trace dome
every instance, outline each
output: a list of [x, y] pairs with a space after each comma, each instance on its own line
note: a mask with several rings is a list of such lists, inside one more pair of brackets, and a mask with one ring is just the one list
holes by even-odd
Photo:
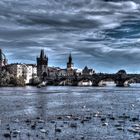
[[119, 74], [127, 74], [125, 70], [120, 70], [116, 73]]

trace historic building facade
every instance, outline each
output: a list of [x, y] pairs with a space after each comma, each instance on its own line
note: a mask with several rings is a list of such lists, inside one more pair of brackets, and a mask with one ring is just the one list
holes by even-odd
[[93, 75], [95, 72], [95, 70], [91, 69], [89, 69], [86, 65], [82, 71], [82, 75], [85, 76]]
[[9, 71], [9, 73], [14, 75], [15, 77], [20, 78], [18, 77], [23, 77], [25, 81], [26, 84], [31, 84], [32, 83], [32, 79], [35, 77], [37, 77], [37, 69], [36, 65], [32, 64], [27, 64], [13, 63], [14, 64], [10, 64], [6, 66], [7, 71]]
[[66, 77], [67, 75], [67, 69], [59, 69], [58, 74], [59, 77]]
[[[36, 58], [37, 64], [38, 65], [30, 64], [23, 64], [19, 63], [7, 64], [7, 60], [5, 55], [4, 54], [0, 48], [0, 69], [6, 69], [9, 73], [18, 78], [21, 77], [23, 77], [25, 81], [26, 84], [33, 84], [31, 83], [35, 80], [33, 79], [38, 79], [42, 81], [54, 81], [55, 83], [55, 80], [58, 81], [61, 79], [65, 80], [60, 83], [63, 85], [69, 85], [74, 84], [74, 83], [73, 79], [77, 79], [79, 77], [84, 77], [93, 75], [96, 72], [92, 69], [90, 69], [86, 66], [83, 70], [77, 69], [74, 68], [74, 66], [73, 59], [71, 54], [69, 54], [67, 62], [65, 68], [55, 67], [49, 67], [48, 64], [48, 58], [45, 53], [43, 49], [41, 49], [40, 54], [40, 56]], [[79, 85], [89, 85], [91, 84], [90, 81], [83, 80], [85, 81], [79, 81]]]

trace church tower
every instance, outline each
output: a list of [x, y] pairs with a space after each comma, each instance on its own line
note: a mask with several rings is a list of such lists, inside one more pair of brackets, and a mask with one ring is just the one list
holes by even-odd
[[0, 68], [2, 68], [2, 67], [7, 65], [7, 60], [5, 55], [2, 51], [2, 49], [0, 49]]
[[40, 56], [41, 57], [37, 57], [37, 76], [42, 77], [42, 76], [44, 73], [47, 74], [48, 62], [48, 58], [45, 54], [43, 49], [41, 49]]
[[70, 54], [68, 58], [67, 67], [67, 69], [73, 69], [74, 65], [72, 61], [72, 55]]

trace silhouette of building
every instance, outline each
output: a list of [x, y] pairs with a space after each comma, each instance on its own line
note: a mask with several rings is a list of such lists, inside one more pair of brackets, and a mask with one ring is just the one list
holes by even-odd
[[0, 69], [3, 69], [1, 68], [7, 65], [7, 60], [5, 55], [2, 51], [2, 49], [0, 49]]
[[121, 74], [126, 75], [127, 74], [125, 70], [122, 69], [118, 71], [117, 74]]
[[67, 69], [59, 69], [58, 74], [59, 77], [62, 77], [65, 76], [63, 77], [67, 76]]
[[60, 68], [58, 67], [48, 67], [48, 77], [52, 79], [54, 79], [58, 77], [58, 75]]
[[37, 57], [37, 76], [41, 78], [43, 76], [47, 76], [48, 74], [48, 58], [45, 54], [43, 49], [41, 49], [40, 56], [41, 57]]
[[68, 58], [67, 67], [67, 69], [73, 69], [74, 67], [74, 65], [72, 61], [72, 55], [70, 54]]
[[85, 67], [82, 71], [82, 75], [87, 76], [94, 74], [96, 72], [92, 69], [89, 69], [86, 65]]
[[73, 76], [75, 74], [74, 65], [72, 58], [72, 57], [71, 53], [68, 58], [67, 67], [67, 76]]

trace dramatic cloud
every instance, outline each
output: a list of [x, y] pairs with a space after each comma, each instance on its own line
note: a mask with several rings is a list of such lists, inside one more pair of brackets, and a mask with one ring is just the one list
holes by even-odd
[[140, 72], [140, 68], [138, 67], [140, 63], [140, 1], [138, 0], [76, 0], [30, 0], [0, 0], [0, 46], [4, 51], [10, 63], [14, 62], [31, 63], [36, 63], [36, 58], [40, 51], [43, 47], [49, 57], [49, 65], [53, 66], [52, 65], [64, 67], [66, 66], [67, 57], [70, 52], [73, 54], [75, 66], [81, 68], [82, 68], [86, 65], [93, 68], [98, 71], [109, 72], [115, 72], [119, 69], [123, 68], [130, 72]]

